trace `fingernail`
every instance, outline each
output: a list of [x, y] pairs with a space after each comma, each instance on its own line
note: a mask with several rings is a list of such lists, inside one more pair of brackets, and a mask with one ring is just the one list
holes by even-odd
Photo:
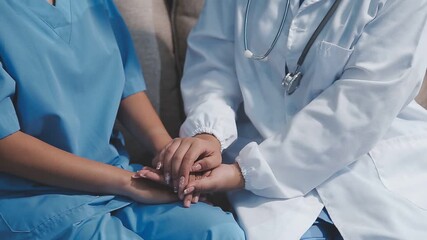
[[183, 176], [181, 176], [179, 182], [179, 187], [182, 188], [184, 187], [185, 181], [185, 177]]
[[186, 200], [184, 204], [185, 207], [190, 207], [191, 203], [191, 201], [190, 200]]
[[156, 169], [159, 170], [161, 169], [162, 165], [161, 161], [160, 163], [159, 161], [156, 166]]
[[202, 166], [199, 164], [195, 164], [197, 165], [192, 166], [192, 171], [198, 171], [202, 169]]
[[134, 178], [141, 178], [141, 176], [137, 173], [136, 173], [130, 177]]
[[193, 192], [195, 188], [194, 187], [190, 187], [184, 190], [184, 194], [188, 194], [192, 192], [192, 190]]
[[199, 201], [199, 197], [197, 196], [195, 196], [193, 200], [194, 200], [193, 203], [197, 203]]
[[164, 176], [166, 184], [170, 184], [170, 174], [169, 173], [165, 173], [165, 176]]
[[175, 185], [173, 188], [174, 193], [177, 193], [178, 191], [178, 189]]

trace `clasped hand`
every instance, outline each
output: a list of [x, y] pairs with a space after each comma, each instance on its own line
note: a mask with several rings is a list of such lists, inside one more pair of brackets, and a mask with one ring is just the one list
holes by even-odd
[[188, 138], [177, 138], [173, 140], [153, 159], [152, 163], [153, 167], [145, 167], [136, 173], [134, 177], [141, 177], [166, 185], [170, 186], [182, 201], [185, 207], [190, 207], [191, 203], [195, 203], [199, 201], [200, 194], [209, 192], [230, 190], [243, 187], [244, 182], [237, 164], [227, 165], [229, 164], [222, 164], [221, 149], [220, 143], [213, 135], [207, 134], [201, 134]]

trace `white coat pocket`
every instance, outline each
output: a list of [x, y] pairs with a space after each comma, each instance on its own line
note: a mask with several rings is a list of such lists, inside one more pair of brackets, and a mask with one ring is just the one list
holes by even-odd
[[354, 49], [348, 49], [326, 41], [321, 41], [309, 52], [302, 68], [303, 77], [301, 81], [301, 85], [292, 98], [287, 98], [287, 111], [290, 115], [294, 114], [300, 110], [335, 82], [341, 76], [348, 61]]
[[344, 68], [354, 49], [348, 49], [326, 41], [322, 41], [319, 45], [317, 52], [317, 58], [314, 64], [315, 72], [314, 70], [315, 75], [313, 77], [313, 87], [318, 90], [323, 90], [330, 86], [330, 85], [342, 75]]
[[426, 188], [427, 184], [427, 136], [412, 136], [398, 137], [380, 142], [374, 149], [370, 151], [370, 155], [375, 165], [382, 183], [391, 191], [405, 198], [423, 210], [427, 210], [427, 192]]

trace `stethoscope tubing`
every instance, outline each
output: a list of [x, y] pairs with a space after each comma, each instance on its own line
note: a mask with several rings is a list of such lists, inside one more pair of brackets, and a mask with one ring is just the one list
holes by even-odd
[[336, 0], [325, 16], [312, 35], [303, 50], [298, 60], [297, 65], [297, 70], [302, 65], [310, 49], [319, 35], [322, 30], [323, 30], [327, 23], [335, 12], [339, 5], [341, 1], [342, 0]]
[[[284, 13], [278, 30], [268, 50], [262, 55], [257, 55], [254, 54], [250, 57], [255, 60], [265, 60], [271, 52], [275, 46], [276, 45], [281, 33], [282, 33], [290, 7], [290, 0], [288, 0], [286, 4], [285, 12]], [[252, 1], [248, 0], [247, 3], [244, 18], [244, 27], [243, 31], [244, 39], [244, 48], [245, 52], [248, 51], [252, 53], [249, 49], [248, 45], [247, 34], [248, 17], [249, 13], [250, 6]]]
[[[297, 89], [303, 76], [303, 75], [300, 71], [300, 69], [305, 60], [308, 53], [315, 41], [318, 37], [332, 16], [336, 11], [341, 1], [342, 0], [335, 0], [334, 4], [331, 7], [326, 14], [309, 39], [302, 52], [297, 62], [296, 70], [290, 73], [286, 62], [285, 65], [285, 76], [282, 81], [282, 84], [286, 89], [287, 94], [290, 95]], [[247, 36], [247, 30], [249, 10], [251, 4], [251, 0], [247, 0], [247, 3], [244, 18], [243, 36], [244, 44], [244, 53], [245, 57], [255, 60], [261, 61], [266, 60], [268, 56], [276, 45], [279, 38], [283, 30], [289, 10], [290, 4], [290, 0], [288, 0], [286, 4], [286, 8], [284, 13], [278, 30], [268, 50], [262, 55], [256, 55], [251, 51], [249, 50]]]

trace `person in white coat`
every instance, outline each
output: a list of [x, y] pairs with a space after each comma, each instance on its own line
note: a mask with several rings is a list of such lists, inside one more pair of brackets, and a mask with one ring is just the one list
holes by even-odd
[[[248, 1], [244, 0], [206, 0], [204, 9], [197, 24], [190, 35], [182, 87], [182, 91], [187, 118], [181, 128], [181, 136], [187, 138], [175, 139], [155, 161], [159, 170], [166, 176], [172, 175], [173, 182], [181, 197], [203, 192], [230, 190], [229, 197], [248, 239], [308, 239], [320, 228], [319, 239], [330, 239], [326, 225], [318, 222], [332, 222], [337, 230], [334, 237], [356, 240], [400, 239], [427, 239], [427, 158], [427, 111], [413, 100], [419, 91], [427, 64], [427, 1], [391, 0], [344, 0], [340, 2], [306, 51], [304, 51], [321, 22], [333, 7], [335, 0], [306, 0], [302, 4], [297, 0]], [[189, 181], [187, 176], [189, 171], [204, 171], [211, 169], [201, 180]], [[299, 81], [294, 86], [291, 80]]]

